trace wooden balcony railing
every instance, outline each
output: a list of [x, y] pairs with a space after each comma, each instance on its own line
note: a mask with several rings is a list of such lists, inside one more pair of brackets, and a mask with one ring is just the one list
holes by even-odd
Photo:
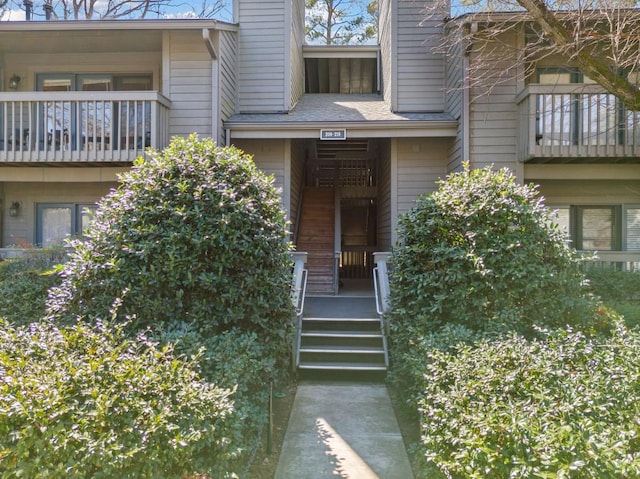
[[0, 163], [81, 162], [131, 162], [144, 153], [147, 147], [162, 148], [168, 144], [168, 119], [171, 102], [158, 92], [139, 91], [135, 92], [58, 92], [0, 93]]
[[518, 116], [518, 154], [520, 161], [559, 159], [564, 160], [589, 159], [609, 159], [619, 162], [632, 161], [640, 155], [640, 112], [627, 110], [621, 102], [597, 85], [547, 85], [531, 84], [517, 96]]

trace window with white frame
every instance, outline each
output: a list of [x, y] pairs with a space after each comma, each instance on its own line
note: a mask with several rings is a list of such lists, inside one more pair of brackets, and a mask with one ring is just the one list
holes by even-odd
[[90, 224], [97, 206], [93, 204], [59, 203], [41, 203], [36, 205], [36, 243], [42, 247], [46, 247], [63, 244], [68, 237], [80, 235]]

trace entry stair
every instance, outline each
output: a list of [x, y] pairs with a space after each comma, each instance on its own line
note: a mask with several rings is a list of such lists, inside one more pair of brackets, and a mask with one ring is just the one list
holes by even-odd
[[299, 371], [351, 371], [386, 372], [388, 364], [388, 355], [386, 339], [383, 333], [383, 325], [375, 310], [375, 301], [374, 297], [360, 298], [334, 296], [332, 297], [308, 297], [305, 301], [305, 313], [301, 320], [298, 336], [297, 365]]
[[312, 294], [335, 294], [336, 283], [335, 279], [335, 257], [334, 236], [335, 226], [334, 222], [335, 212], [335, 192], [334, 188], [306, 187], [303, 194], [302, 210], [296, 250], [308, 253], [306, 267], [308, 271], [307, 284], [307, 293]]

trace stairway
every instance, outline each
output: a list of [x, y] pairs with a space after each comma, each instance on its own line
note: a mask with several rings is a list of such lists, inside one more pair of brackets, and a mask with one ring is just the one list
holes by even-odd
[[304, 191], [301, 216], [296, 249], [308, 253], [306, 267], [308, 271], [307, 282], [307, 294], [335, 294], [335, 288], [334, 268], [335, 262], [335, 193], [333, 188], [315, 188], [307, 187]]
[[381, 322], [375, 312], [374, 298], [333, 297], [335, 298], [308, 298], [304, 308], [308, 311], [303, 317], [299, 340], [298, 367], [300, 371], [341, 371], [386, 372], [387, 366], [386, 341], [382, 333]]

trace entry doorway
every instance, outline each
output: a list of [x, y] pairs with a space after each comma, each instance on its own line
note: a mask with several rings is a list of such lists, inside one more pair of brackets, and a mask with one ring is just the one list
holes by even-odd
[[315, 151], [306, 161], [304, 189], [301, 193], [302, 202], [296, 239], [299, 251], [308, 251], [308, 286], [312, 294], [338, 293], [354, 284], [365, 285], [372, 291], [373, 265], [373, 254], [377, 249], [378, 217], [377, 181], [377, 156], [368, 139], [336, 143], [317, 141]]

